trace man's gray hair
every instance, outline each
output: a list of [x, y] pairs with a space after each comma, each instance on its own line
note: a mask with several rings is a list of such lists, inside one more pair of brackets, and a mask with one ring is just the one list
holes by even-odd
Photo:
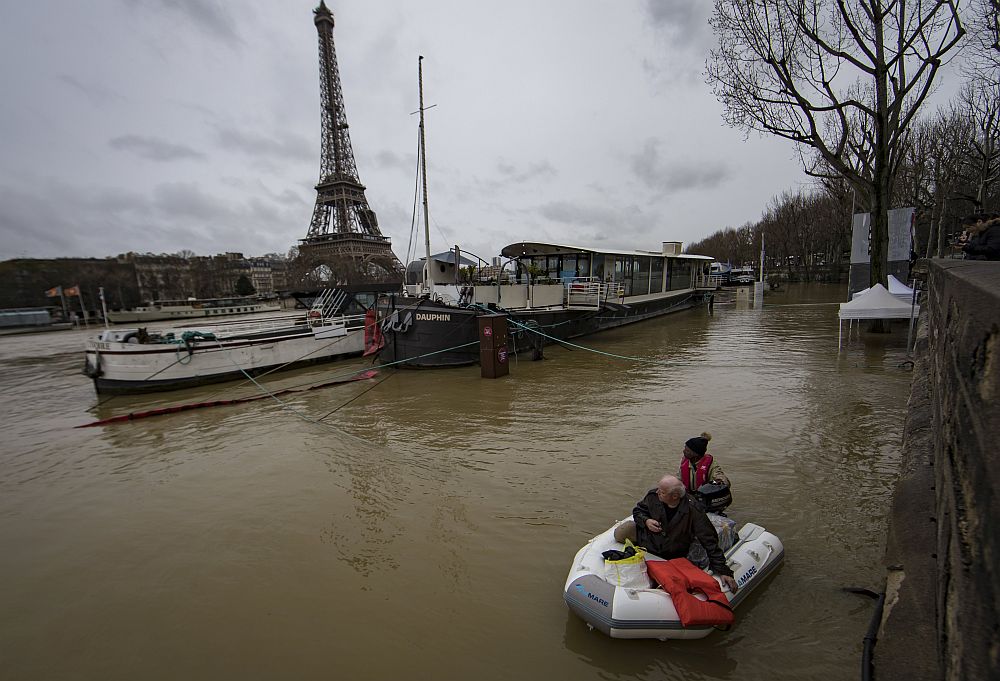
[[681, 497], [685, 497], [686, 491], [684, 484], [676, 477], [672, 475], [668, 475], [661, 478], [658, 486], [663, 488], [666, 492], [679, 495]]

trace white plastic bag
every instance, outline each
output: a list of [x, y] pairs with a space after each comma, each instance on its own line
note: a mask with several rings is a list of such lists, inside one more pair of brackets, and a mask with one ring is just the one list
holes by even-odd
[[621, 554], [632, 554], [621, 557], [616, 556], [612, 557], [605, 556], [605, 578], [609, 583], [626, 588], [649, 588], [651, 584], [648, 576], [644, 556], [646, 551], [641, 547], [634, 546], [630, 540], [625, 539], [625, 552], [614, 552]]

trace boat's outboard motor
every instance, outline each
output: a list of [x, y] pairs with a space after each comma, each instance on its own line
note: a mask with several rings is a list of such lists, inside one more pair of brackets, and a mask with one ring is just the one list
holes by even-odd
[[704, 511], [712, 513], [720, 514], [733, 502], [731, 491], [729, 486], [724, 484], [713, 482], [709, 482], [698, 488], [694, 493], [695, 498], [699, 501]]

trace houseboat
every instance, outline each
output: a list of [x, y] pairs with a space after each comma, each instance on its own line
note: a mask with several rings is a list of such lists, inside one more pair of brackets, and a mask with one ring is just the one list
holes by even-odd
[[284, 369], [360, 355], [364, 349], [364, 314], [343, 314], [358, 299], [342, 289], [328, 289], [313, 299], [310, 308], [291, 316], [222, 320], [206, 325], [152, 329], [142, 327], [108, 329], [86, 341], [84, 372], [93, 379], [95, 389], [98, 394], [132, 394], [164, 391], [258, 375]]
[[465, 285], [456, 283], [454, 264], [433, 259], [430, 274], [421, 284], [407, 286], [406, 295], [385, 297], [379, 300], [377, 322], [381, 336], [379, 358], [383, 363], [412, 367], [443, 367], [478, 363], [480, 356], [477, 318], [481, 315], [500, 313], [508, 316], [508, 353], [569, 339], [687, 309], [702, 302], [714, 289], [710, 276], [711, 257], [682, 253], [681, 242], [664, 242], [661, 251], [610, 250], [537, 242], [517, 242], [504, 247], [501, 252], [506, 261], [498, 278], [493, 282]]

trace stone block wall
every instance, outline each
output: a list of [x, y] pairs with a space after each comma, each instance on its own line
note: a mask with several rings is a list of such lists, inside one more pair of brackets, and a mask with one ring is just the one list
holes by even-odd
[[936, 630], [942, 676], [947, 679], [988, 679], [1000, 674], [1000, 473], [1000, 262], [934, 260], [929, 263], [926, 307], [926, 361], [930, 410], [930, 434], [934, 475], [936, 535]]

